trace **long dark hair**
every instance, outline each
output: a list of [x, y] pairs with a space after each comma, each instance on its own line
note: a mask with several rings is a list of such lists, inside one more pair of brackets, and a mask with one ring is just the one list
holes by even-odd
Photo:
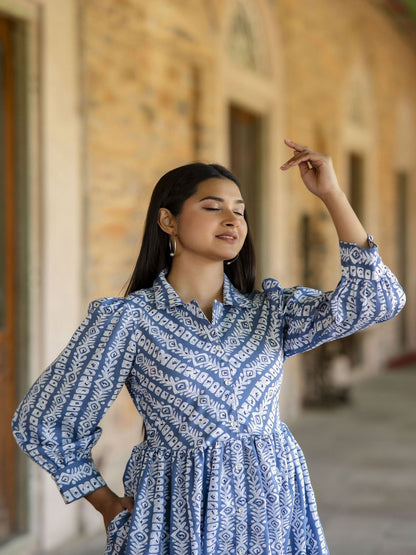
[[[141, 248], [135, 267], [126, 289], [125, 296], [140, 289], [151, 287], [155, 279], [163, 268], [170, 270], [171, 258], [169, 254], [169, 237], [158, 225], [159, 208], [167, 208], [175, 216], [180, 214], [184, 202], [196, 192], [199, 183], [210, 178], [223, 178], [231, 180], [241, 189], [238, 179], [226, 168], [217, 164], [207, 164], [198, 162], [182, 166], [169, 171], [160, 178], [153, 191], [146, 218]], [[247, 217], [246, 209], [244, 215], [247, 222], [248, 231], [245, 241], [237, 259], [230, 265], [224, 264], [224, 271], [235, 287], [245, 294], [253, 290], [255, 279], [255, 257], [254, 248]]]

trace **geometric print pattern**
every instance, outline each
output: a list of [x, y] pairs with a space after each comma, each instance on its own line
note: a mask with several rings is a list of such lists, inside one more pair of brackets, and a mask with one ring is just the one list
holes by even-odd
[[151, 288], [134, 292], [125, 298], [106, 298], [91, 302], [88, 313], [67, 346], [37, 380], [19, 406], [13, 420], [13, 432], [20, 447], [53, 476], [67, 504], [106, 484], [91, 459], [91, 450], [100, 437], [99, 422], [125, 384], [146, 425], [146, 440], [134, 448], [124, 473], [125, 494], [134, 498], [134, 512], [122, 511], [108, 526], [106, 554], [140, 555], [323, 555], [328, 553], [304, 456], [297, 442], [279, 416], [279, 397], [284, 359], [395, 316], [404, 305], [405, 296], [393, 273], [382, 263], [377, 248], [370, 237], [368, 250], [341, 242], [342, 278], [333, 292], [323, 292], [302, 287], [283, 289], [275, 279], [265, 279], [262, 290], [243, 296], [224, 275], [223, 303], [215, 301], [211, 323], [195, 301], [185, 304], [166, 280], [166, 271], [161, 272]]

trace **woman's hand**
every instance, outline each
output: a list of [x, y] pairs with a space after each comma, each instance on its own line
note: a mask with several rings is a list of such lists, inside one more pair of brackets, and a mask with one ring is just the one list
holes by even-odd
[[361, 247], [368, 247], [367, 233], [358, 218], [340, 187], [330, 157], [313, 151], [307, 147], [285, 139], [285, 144], [294, 150], [294, 156], [281, 166], [282, 171], [298, 165], [302, 179], [308, 190], [320, 198], [326, 206], [332, 218], [340, 241], [355, 243]]
[[115, 496], [115, 498], [101, 513], [103, 517], [104, 525], [105, 529], [107, 530], [110, 523], [118, 514], [124, 510], [128, 510], [132, 514], [134, 504], [133, 499], [129, 497], [122, 497], [122, 498]]
[[119, 497], [111, 490], [106, 486], [105, 486], [85, 496], [88, 501], [93, 505], [95, 509], [101, 513], [103, 518], [106, 531], [110, 523], [116, 516], [118, 514], [124, 510], [128, 510], [131, 514], [134, 506], [134, 500], [130, 497]]
[[285, 144], [294, 150], [293, 156], [286, 163], [281, 166], [281, 170], [287, 170], [294, 166], [298, 166], [303, 181], [308, 190], [323, 200], [328, 194], [337, 193], [342, 193], [333, 166], [332, 161], [330, 156], [312, 151], [311, 149], [289, 140], [285, 139]]

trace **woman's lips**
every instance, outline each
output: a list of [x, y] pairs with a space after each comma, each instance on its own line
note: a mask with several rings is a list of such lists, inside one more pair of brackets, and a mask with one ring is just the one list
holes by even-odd
[[216, 235], [217, 238], [228, 242], [234, 242], [238, 239], [237, 238], [235, 235], [227, 234]]

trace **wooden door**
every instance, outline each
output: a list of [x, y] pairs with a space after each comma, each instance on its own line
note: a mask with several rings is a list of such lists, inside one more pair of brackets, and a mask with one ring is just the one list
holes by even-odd
[[15, 183], [14, 160], [15, 156], [14, 131], [15, 114], [14, 97], [14, 52], [13, 43], [14, 29], [13, 22], [0, 17], [0, 408], [0, 543], [4, 542], [16, 529], [16, 447], [10, 429], [11, 418], [16, 404], [16, 294]]
[[351, 153], [349, 159], [349, 178], [350, 202], [354, 210], [361, 221], [363, 221], [364, 211], [364, 160], [362, 156], [355, 153]]
[[[407, 281], [408, 265], [408, 244], [409, 236], [408, 208], [410, 199], [409, 190], [409, 177], [408, 173], [404, 171], [399, 171], [396, 177], [398, 194], [397, 213], [397, 219], [398, 223], [397, 230], [398, 271], [398, 276], [402, 286], [406, 292], [408, 285]], [[407, 351], [409, 341], [406, 315], [408, 308], [405, 306], [399, 317], [400, 334], [399, 338], [401, 351]]]
[[[365, 216], [365, 189], [366, 185], [365, 180], [365, 158], [360, 154], [352, 152], [349, 155], [349, 199], [352, 207], [364, 226], [366, 225]], [[363, 338], [362, 333], [356, 333], [343, 339], [342, 338], [343, 352], [347, 353], [353, 367], [362, 364], [364, 359], [363, 348]]]
[[246, 204], [249, 217], [250, 228], [252, 232], [257, 258], [258, 275], [261, 275], [261, 235], [262, 189], [262, 121], [261, 117], [237, 106], [231, 105], [229, 116], [230, 126], [229, 130], [230, 142], [230, 168], [240, 181], [242, 194]]

